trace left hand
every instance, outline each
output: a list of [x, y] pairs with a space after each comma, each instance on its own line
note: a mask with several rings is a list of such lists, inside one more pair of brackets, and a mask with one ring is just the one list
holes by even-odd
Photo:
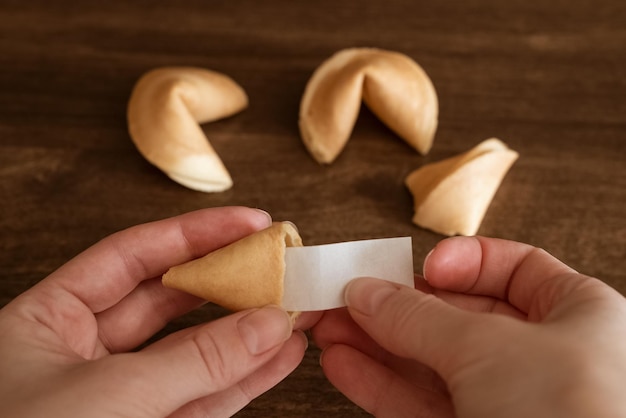
[[306, 347], [306, 337], [299, 331], [293, 331], [288, 315], [277, 306], [241, 312], [170, 335], [136, 352], [131, 351], [150, 337], [170, 320], [202, 304], [201, 299], [161, 286], [160, 277], [168, 268], [205, 254], [270, 225], [270, 216], [260, 211], [244, 208], [214, 208], [131, 228], [106, 238], [75, 258], [0, 310], [0, 402], [5, 416], [36, 417], [105, 417], [230, 416], [254, 398], [278, 383], [300, 363]]

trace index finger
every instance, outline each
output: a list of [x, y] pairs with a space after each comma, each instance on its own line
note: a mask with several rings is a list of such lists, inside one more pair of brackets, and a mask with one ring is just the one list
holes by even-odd
[[478, 237], [454, 237], [441, 241], [427, 257], [424, 263], [424, 276], [430, 285], [436, 288], [462, 293], [494, 297], [506, 301], [525, 313], [529, 313], [533, 304], [537, 302], [535, 296], [542, 293], [537, 291], [559, 276], [575, 273], [575, 271], [540, 248], [512, 241], [476, 236]]
[[268, 214], [262, 211], [243, 207], [224, 207], [205, 209], [163, 220], [136, 226], [111, 235], [91, 247], [64, 265], [42, 282], [42, 285], [59, 286], [78, 298], [94, 312], [100, 312], [114, 305], [128, 294], [142, 281], [159, 276], [169, 268], [205, 254], [268, 226], [272, 222]]

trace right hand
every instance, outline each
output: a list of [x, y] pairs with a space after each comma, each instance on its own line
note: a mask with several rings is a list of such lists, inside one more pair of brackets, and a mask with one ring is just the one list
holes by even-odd
[[477, 237], [455, 237], [441, 242], [424, 262], [425, 282], [417, 277], [417, 290], [370, 278], [355, 279], [346, 290], [348, 309], [327, 312], [313, 329], [314, 338], [323, 351], [321, 362], [325, 373], [331, 382], [349, 398], [369, 412], [382, 417], [585, 417], [609, 417], [626, 416], [626, 405], [623, 401], [623, 385], [626, 380], [626, 300], [610, 287], [596, 279], [579, 274], [542, 250], [515, 242]]

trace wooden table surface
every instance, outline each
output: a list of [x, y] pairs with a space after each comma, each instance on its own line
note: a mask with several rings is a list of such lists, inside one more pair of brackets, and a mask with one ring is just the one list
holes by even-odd
[[[526, 242], [542, 247], [580, 271], [598, 277], [625, 293], [626, 289], [626, 5], [622, 0], [529, 2], [524, 0], [424, 1], [199, 1], [168, 2], [0, 0], [0, 307], [100, 238], [128, 226], [206, 207], [240, 204], [267, 209], [275, 219], [295, 221], [306, 244], [317, 244], [364, 238], [412, 235], [416, 270], [420, 272], [423, 256], [443, 237], [412, 225], [412, 197], [402, 183], [406, 175], [422, 165], [464, 152], [487, 137], [499, 137], [520, 154], [489, 209], [478, 233]], [[304, 86], [316, 67], [335, 51], [351, 46], [373, 46], [404, 52], [423, 66], [437, 89], [440, 105], [439, 126], [431, 153], [421, 157], [363, 108], [347, 148], [333, 165], [321, 167], [310, 157], [301, 142], [297, 126], [298, 109]], [[173, 182], [142, 158], [128, 136], [125, 114], [131, 87], [146, 70], [168, 65], [192, 65], [220, 71], [233, 77], [249, 94], [250, 107], [237, 116], [202, 126], [234, 178], [234, 188], [223, 193], [205, 194], [188, 190]], [[301, 367], [280, 385], [253, 402], [237, 416], [299, 417], [304, 416], [368, 416], [328, 385], [318, 366], [319, 350], [311, 346]], [[222, 308], [208, 306], [171, 323], [162, 334], [224, 314]]]

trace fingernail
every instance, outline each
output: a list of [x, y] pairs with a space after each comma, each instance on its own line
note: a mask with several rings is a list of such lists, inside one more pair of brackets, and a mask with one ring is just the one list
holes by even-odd
[[319, 359], [319, 366], [323, 368], [324, 366], [324, 357], [326, 350], [326, 348], [324, 348], [320, 354]]
[[291, 321], [287, 313], [279, 307], [271, 306], [255, 310], [238, 320], [237, 327], [241, 337], [249, 352], [253, 355], [257, 355], [265, 352], [285, 342], [291, 335], [292, 330]]
[[399, 287], [393, 283], [383, 280], [371, 278], [360, 278], [351, 281], [347, 286], [345, 290], [345, 301], [348, 307], [358, 311], [363, 314], [369, 316], [374, 315], [377, 311], [379, 306], [390, 296], [399, 290]]
[[299, 336], [298, 337], [303, 341], [304, 346], [304, 350], [305, 352], [308, 348], [309, 344], [309, 340], [306, 334], [301, 330], [296, 330], [292, 333]]
[[272, 218], [270, 214], [266, 211], [258, 208], [253, 208], [257, 211], [263, 214], [267, 217], [267, 224], [270, 225], [272, 224]]
[[426, 275], [426, 269], [428, 261], [428, 260], [435, 250], [435, 248], [432, 248], [426, 256], [425, 256], [423, 264], [422, 275], [425, 281], [428, 282], [428, 279]]

